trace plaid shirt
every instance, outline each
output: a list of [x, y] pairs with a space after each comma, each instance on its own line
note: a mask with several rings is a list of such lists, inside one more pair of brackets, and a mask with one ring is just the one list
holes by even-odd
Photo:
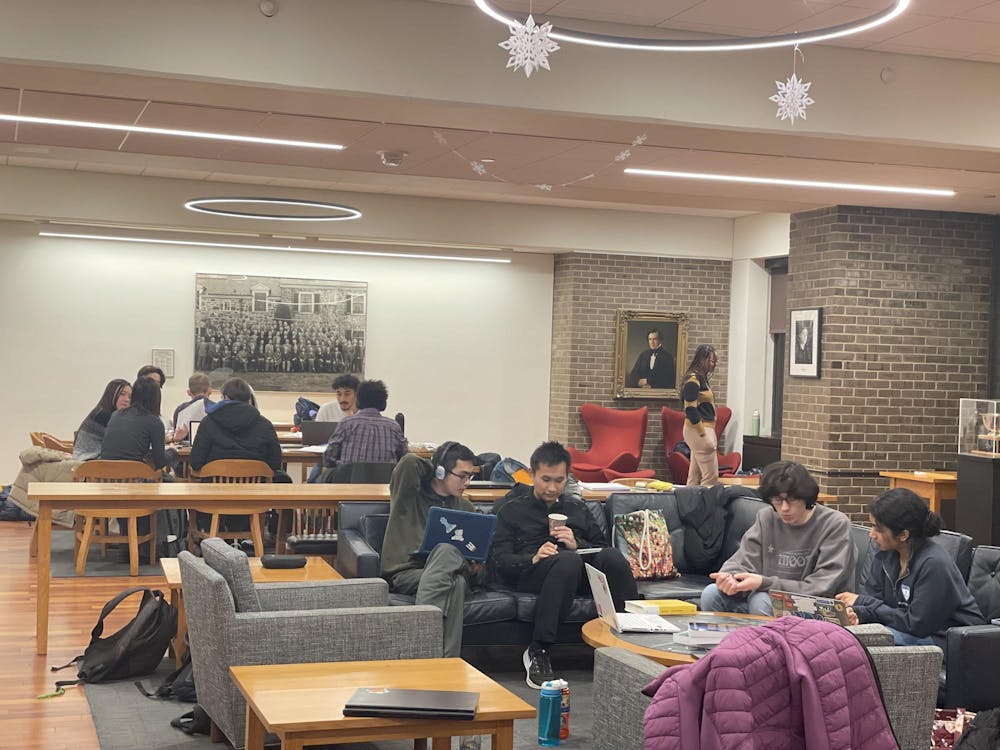
[[407, 453], [407, 442], [397, 422], [390, 418], [382, 416], [376, 408], [365, 408], [342, 420], [331, 437], [324, 455], [324, 467], [334, 467], [341, 464], [364, 462], [383, 463], [394, 463]]

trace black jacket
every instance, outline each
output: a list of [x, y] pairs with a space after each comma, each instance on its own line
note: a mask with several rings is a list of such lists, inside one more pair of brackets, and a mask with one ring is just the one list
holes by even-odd
[[531, 486], [519, 484], [505, 496], [508, 500], [497, 510], [498, 521], [491, 549], [491, 559], [494, 571], [509, 583], [516, 583], [522, 571], [531, 566], [531, 558], [546, 541], [550, 541], [548, 515], [553, 512], [567, 515], [567, 525], [572, 529], [579, 548], [608, 547], [604, 533], [587, 508], [586, 502], [564, 493], [551, 507], [535, 497]]
[[864, 593], [859, 595], [853, 607], [861, 623], [878, 622], [888, 627], [919, 637], [935, 636], [936, 641], [943, 645], [944, 631], [952, 626], [985, 624], [985, 620], [954, 561], [945, 549], [932, 541], [927, 541], [911, 556], [905, 577], [899, 578], [900, 565], [898, 553], [891, 551], [881, 551], [875, 555]]
[[236, 401], [223, 401], [213, 405], [201, 423], [191, 450], [189, 461], [192, 468], [198, 470], [211, 461], [222, 459], [247, 459], [264, 461], [274, 470], [280, 470], [282, 461], [281, 448], [273, 425], [248, 403]]

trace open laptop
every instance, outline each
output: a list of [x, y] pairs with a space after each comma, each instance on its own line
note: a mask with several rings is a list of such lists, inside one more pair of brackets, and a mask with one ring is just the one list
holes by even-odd
[[471, 720], [475, 718], [479, 697], [478, 692], [428, 690], [374, 687], [362, 687], [357, 689], [345, 705], [343, 711], [344, 716], [360, 716], [445, 719], [458, 720]]
[[189, 427], [189, 431], [186, 440], [193, 446], [196, 436], [198, 430], [200, 426], [200, 420], [193, 420], [188, 423]]
[[669, 633], [679, 632], [680, 628], [658, 615], [651, 614], [621, 613], [616, 612], [606, 575], [590, 564], [585, 564], [586, 571], [599, 617], [603, 620], [612, 628], [620, 632], [646, 632]]
[[333, 422], [303, 421], [300, 426], [303, 446], [320, 445], [326, 445], [339, 423]]
[[435, 506], [430, 509], [423, 539], [420, 547], [413, 555], [418, 556], [427, 556], [439, 543], [446, 543], [455, 546], [467, 560], [481, 562], [486, 561], [495, 530], [497, 519], [497, 515], [447, 509], [439, 506]]
[[844, 603], [836, 599], [805, 594], [788, 592], [777, 590], [770, 590], [770, 595], [774, 616], [778, 617], [788, 615], [792, 615], [810, 619], [824, 620], [845, 626], [847, 625], [847, 608]]

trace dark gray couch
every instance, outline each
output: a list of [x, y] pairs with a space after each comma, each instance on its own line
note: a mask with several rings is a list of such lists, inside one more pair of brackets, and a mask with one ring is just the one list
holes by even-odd
[[[463, 646], [517, 645], [530, 643], [536, 595], [516, 592], [502, 582], [495, 580], [466, 599]], [[690, 573], [683, 555], [685, 528], [678, 515], [676, 495], [672, 493], [625, 493], [611, 495], [606, 502], [588, 501], [588, 508], [610, 541], [610, 519], [612, 515], [647, 508], [660, 508], [663, 512], [670, 530], [676, 565], [682, 574], [680, 578], [666, 581], [639, 582], [639, 591], [644, 598], [677, 598], [697, 602], [703, 588], [711, 582], [706, 573]], [[341, 504], [339, 511], [337, 570], [346, 578], [366, 578], [379, 576], [380, 553], [390, 506], [384, 502], [352, 502]], [[722, 548], [710, 569], [715, 570], [736, 551], [742, 536], [752, 523], [763, 503], [743, 487], [727, 489], [726, 525]], [[561, 627], [557, 637], [557, 643], [581, 643], [580, 626], [597, 616], [593, 601], [590, 597], [576, 596], [568, 620]], [[391, 593], [391, 604], [413, 604], [414, 598]], [[477, 504], [480, 512], [495, 512], [504, 502]]]

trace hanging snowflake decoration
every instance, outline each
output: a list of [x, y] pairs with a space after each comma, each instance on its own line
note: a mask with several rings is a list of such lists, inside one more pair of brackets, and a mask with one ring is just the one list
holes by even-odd
[[523, 67], [527, 78], [536, 70], [542, 68], [549, 70], [548, 55], [561, 47], [549, 37], [552, 27], [551, 23], [536, 24], [530, 14], [524, 24], [516, 23], [509, 25], [511, 37], [498, 45], [510, 54], [506, 67], [516, 70]]
[[485, 175], [487, 171], [487, 167], [483, 162], [477, 161], [471, 161], [470, 165], [473, 171], [477, 175], [481, 176]]
[[782, 120], [789, 119], [794, 126], [795, 118], [807, 119], [806, 112], [806, 107], [813, 104], [814, 100], [807, 94], [812, 84], [799, 79], [793, 71], [792, 76], [784, 83], [776, 81], [778, 93], [768, 98], [779, 106], [776, 115]]

